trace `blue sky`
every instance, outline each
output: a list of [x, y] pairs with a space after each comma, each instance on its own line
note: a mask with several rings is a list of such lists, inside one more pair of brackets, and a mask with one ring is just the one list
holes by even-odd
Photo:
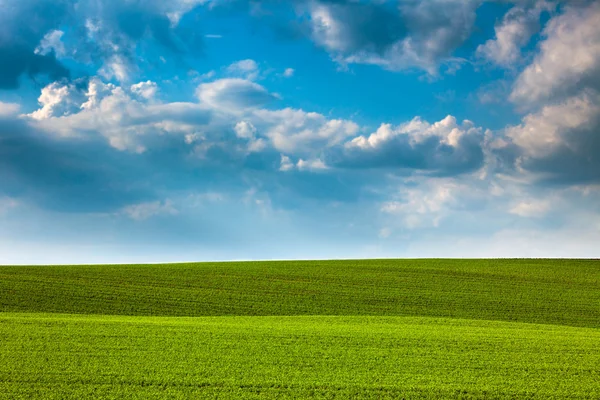
[[600, 69], [600, 4], [596, 2], [443, 0], [418, 1], [300, 0], [291, 1], [185, 0], [166, 2], [152, 0], [0, 1], [0, 263], [100, 263], [210, 260], [385, 257], [600, 257]]

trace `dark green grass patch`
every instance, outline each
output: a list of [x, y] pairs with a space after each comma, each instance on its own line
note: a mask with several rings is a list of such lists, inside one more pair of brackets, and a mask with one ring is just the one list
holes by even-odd
[[0, 399], [169, 398], [405, 398], [410, 399], [429, 398], [600, 399], [600, 329], [518, 323], [410, 317], [203, 317], [195, 318], [173, 317], [76, 316], [51, 314], [0, 314]]
[[0, 312], [42, 312], [163, 316], [269, 315], [366, 315], [431, 316], [558, 324], [587, 327], [600, 327], [600, 262], [590, 260], [355, 260], [351, 261], [326, 261], [211, 263], [168, 265], [2, 267], [0, 267]]

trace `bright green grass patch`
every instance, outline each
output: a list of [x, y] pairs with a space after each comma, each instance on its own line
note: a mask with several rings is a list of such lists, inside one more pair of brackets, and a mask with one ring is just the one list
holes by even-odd
[[194, 318], [172, 317], [83, 316], [0, 313], [0, 398], [12, 399], [161, 398], [353, 398], [484, 398], [600, 399], [600, 329], [455, 319], [405, 317], [204, 317]]
[[0, 312], [44, 312], [94, 314], [177, 316], [258, 315], [367, 315], [428, 316], [559, 324], [586, 327], [600, 327], [600, 262], [592, 260], [352, 260], [335, 261], [205, 263], [168, 265], [0, 267]]

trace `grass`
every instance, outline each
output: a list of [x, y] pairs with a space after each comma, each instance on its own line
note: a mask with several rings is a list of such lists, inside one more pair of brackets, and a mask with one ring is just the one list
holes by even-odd
[[575, 260], [364, 260], [354, 261], [211, 263], [164, 265], [0, 267], [0, 312], [40, 312], [86, 314], [165, 316], [277, 315], [360, 315], [427, 316], [558, 324], [600, 328], [600, 261]]
[[574, 260], [369, 260], [365, 261], [340, 261], [184, 264], [176, 265], [0, 267], [0, 399], [170, 398], [338, 398], [475, 399], [600, 399], [600, 261]]
[[67, 395], [77, 398], [96, 397], [119, 398], [132, 395], [136, 398], [238, 396], [244, 398], [278, 397], [283, 398], [311, 397], [334, 398], [431, 398], [477, 398], [485, 396], [497, 398], [599, 398], [600, 330], [547, 325], [414, 317], [205, 317], [196, 318], [87, 316], [39, 314], [5, 314], [0, 317], [3, 349], [0, 361], [0, 389], [7, 398], [63, 398]]

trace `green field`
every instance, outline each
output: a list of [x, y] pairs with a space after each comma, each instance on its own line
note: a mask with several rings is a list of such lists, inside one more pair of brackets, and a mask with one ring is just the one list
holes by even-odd
[[534, 399], [600, 398], [600, 260], [367, 260], [347, 261], [212, 263], [165, 265], [0, 267], [0, 398], [12, 399], [155, 398], [479, 398]]

